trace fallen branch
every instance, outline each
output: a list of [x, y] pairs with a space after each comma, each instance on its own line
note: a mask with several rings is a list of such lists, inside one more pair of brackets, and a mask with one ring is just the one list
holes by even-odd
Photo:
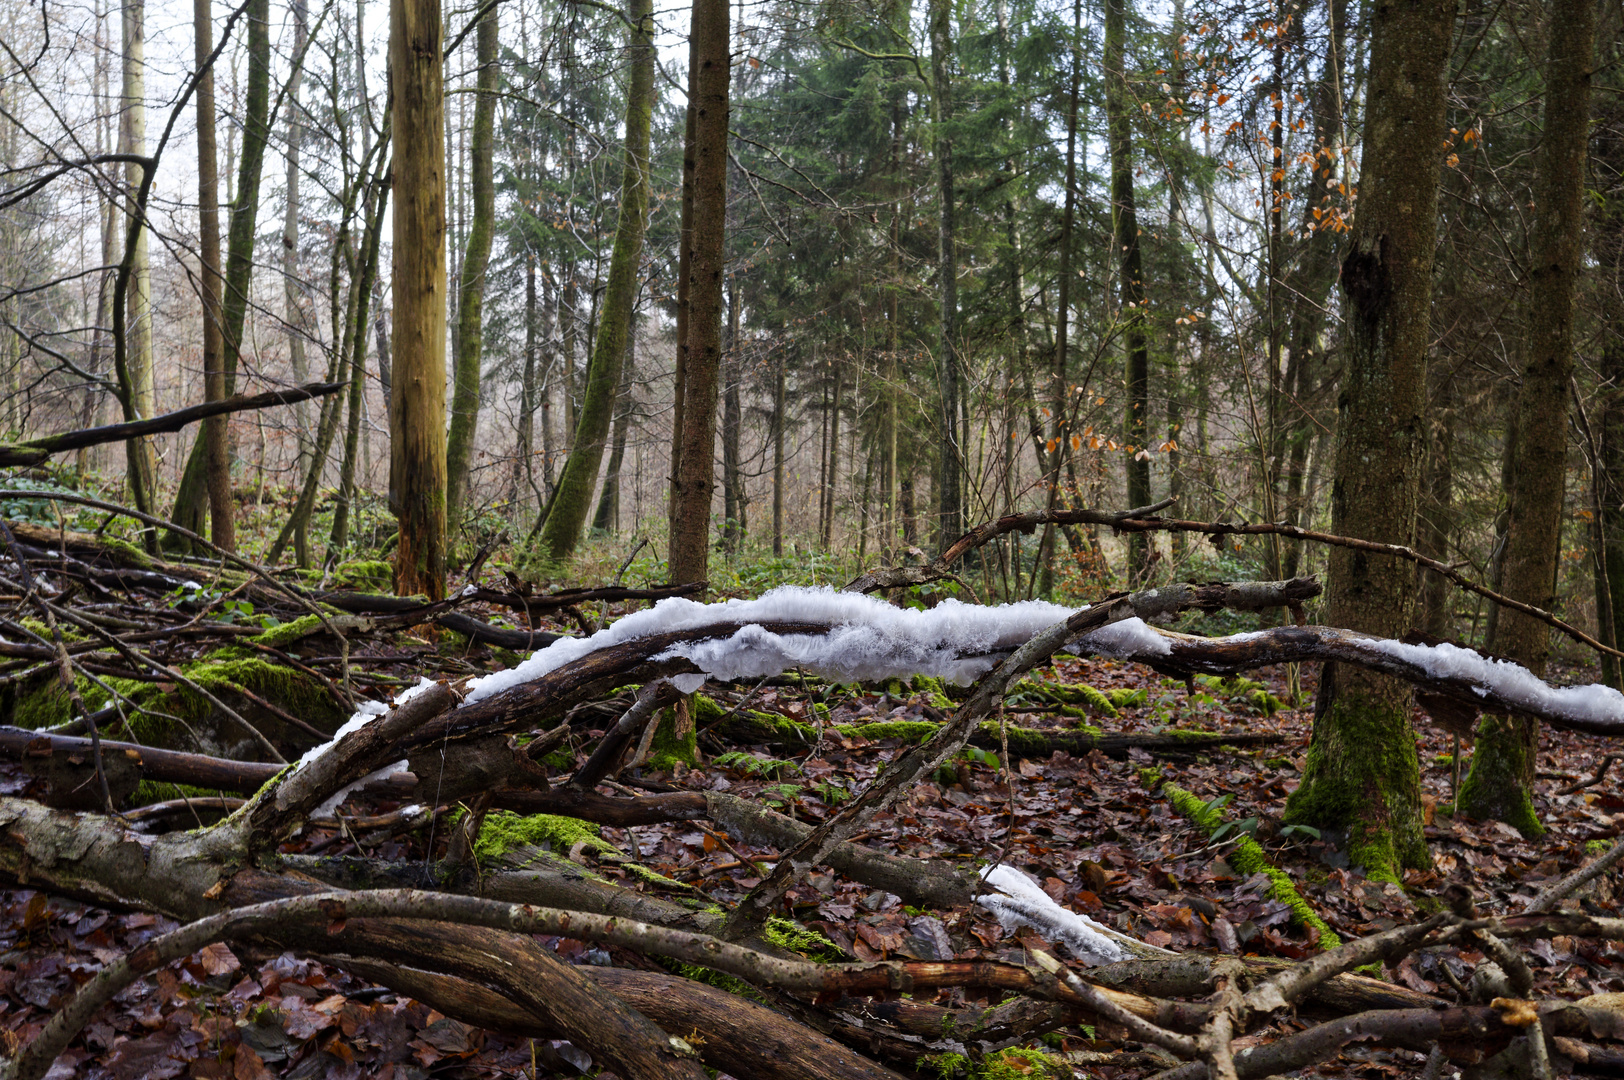
[[39, 438], [16, 444], [0, 444], [0, 467], [37, 465], [56, 453], [155, 434], [178, 431], [195, 422], [219, 415], [295, 403], [336, 393], [348, 386], [346, 382], [304, 384], [296, 388], [269, 391], [252, 396], [238, 395], [218, 401], [202, 403], [147, 419], [78, 430]]
[[1117, 527], [1125, 520], [1144, 518], [1172, 505], [1174, 500], [1168, 499], [1146, 507], [1117, 512], [1088, 509], [1048, 510], [1009, 515], [981, 525], [960, 537], [933, 561], [923, 566], [877, 569], [861, 576], [844, 586], [844, 591], [871, 593], [881, 589], [917, 585], [952, 577], [952, 566], [968, 552], [1012, 531], [1030, 535], [1039, 524], [1090, 524]]
[[1274, 535], [1357, 550], [1407, 560], [1442, 576], [1464, 590], [1536, 619], [1600, 653], [1624, 658], [1624, 651], [1607, 645], [1550, 612], [1489, 589], [1472, 581], [1450, 565], [1417, 552], [1412, 548], [1305, 529], [1284, 523], [1215, 523], [1139, 516], [1130, 514], [1113, 523], [1113, 527], [1123, 532], [1165, 531], [1202, 533], [1214, 538], [1229, 535]]
[[1192, 672], [1230, 674], [1276, 664], [1309, 661], [1340, 661], [1398, 677], [1423, 689], [1470, 707], [1535, 717], [1554, 727], [1614, 737], [1624, 736], [1624, 694], [1603, 685], [1555, 688], [1513, 662], [1488, 659], [1473, 651], [1446, 644], [1431, 646], [1410, 644], [1325, 626], [1285, 626], [1222, 638], [1205, 638], [1144, 626], [1142, 634], [1126, 635], [1113, 642], [1091, 641], [1099, 654], [1146, 663], [1171, 673]]

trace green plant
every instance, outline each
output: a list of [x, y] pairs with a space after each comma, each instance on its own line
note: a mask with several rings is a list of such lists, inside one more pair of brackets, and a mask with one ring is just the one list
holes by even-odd
[[712, 762], [718, 766], [732, 770], [744, 776], [760, 775], [768, 779], [780, 778], [789, 774], [802, 772], [800, 767], [795, 761], [773, 758], [762, 758], [743, 751], [730, 751], [715, 757]]

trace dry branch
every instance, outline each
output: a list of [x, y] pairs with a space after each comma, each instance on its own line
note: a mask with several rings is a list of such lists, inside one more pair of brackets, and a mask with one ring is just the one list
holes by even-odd
[[285, 390], [274, 390], [251, 396], [238, 395], [218, 401], [202, 403], [144, 420], [107, 425], [43, 437], [18, 444], [0, 444], [0, 467], [37, 465], [56, 453], [154, 434], [178, 431], [191, 424], [214, 416], [295, 403], [335, 393], [347, 387], [345, 382], [311, 383]]

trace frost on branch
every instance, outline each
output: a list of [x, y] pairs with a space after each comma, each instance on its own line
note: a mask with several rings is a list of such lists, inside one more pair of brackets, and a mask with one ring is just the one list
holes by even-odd
[[650, 609], [631, 614], [589, 638], [561, 639], [540, 650], [517, 667], [475, 680], [466, 699], [469, 704], [542, 676], [596, 650], [647, 636], [719, 623], [824, 623], [832, 627], [828, 634], [775, 634], [759, 626], [747, 626], [730, 638], [681, 644], [659, 658], [686, 657], [712, 677], [725, 680], [764, 677], [797, 667], [838, 682], [875, 681], [925, 674], [966, 686], [996, 665], [1001, 654], [1011, 651], [1042, 630], [1070, 616], [1075, 609], [1036, 600], [987, 608], [950, 599], [929, 610], [900, 609], [873, 597], [828, 588], [782, 587], [755, 599], [703, 604], [681, 598], [664, 599]]
[[1088, 917], [1063, 908], [1047, 895], [1037, 883], [1019, 869], [1001, 864], [983, 869], [982, 876], [986, 883], [1000, 891], [979, 896], [976, 903], [992, 912], [1007, 933], [1029, 926], [1048, 941], [1065, 944], [1077, 958], [1091, 965], [1098, 966], [1129, 958], [1129, 952], [1113, 938], [1114, 932]]

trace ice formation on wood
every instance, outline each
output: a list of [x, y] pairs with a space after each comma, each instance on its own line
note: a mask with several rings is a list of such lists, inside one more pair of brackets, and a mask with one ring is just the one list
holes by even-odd
[[1093, 965], [1103, 965], [1129, 958], [1128, 951], [1109, 936], [1111, 931], [1092, 919], [1062, 907], [1049, 897], [1035, 881], [1021, 870], [1002, 864], [983, 869], [982, 878], [1000, 892], [978, 896], [976, 903], [992, 912], [1007, 933], [1028, 926], [1050, 942], [1065, 944], [1078, 959]]
[[874, 597], [831, 589], [789, 586], [773, 590], [756, 599], [704, 604], [682, 598], [667, 598], [649, 609], [629, 615], [588, 638], [558, 639], [515, 668], [491, 674], [470, 684], [468, 703], [540, 677], [598, 649], [656, 634], [720, 623], [813, 622], [831, 625], [829, 634], [777, 634], [749, 625], [729, 638], [676, 645], [666, 656], [684, 656], [716, 679], [757, 678], [797, 668], [840, 682], [873, 681], [924, 674], [967, 685], [996, 665], [1000, 653], [1012, 651], [1040, 631], [1070, 616], [1075, 609], [1037, 600], [990, 607], [948, 600], [929, 610], [901, 609]]

